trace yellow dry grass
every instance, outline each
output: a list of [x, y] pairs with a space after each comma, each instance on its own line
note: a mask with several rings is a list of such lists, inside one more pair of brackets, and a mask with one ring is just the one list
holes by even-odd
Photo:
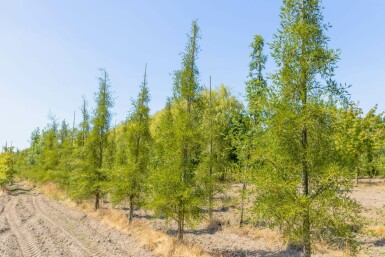
[[49, 197], [55, 199], [53, 200], [60, 201], [64, 200], [67, 198], [65, 192], [59, 188], [57, 184], [51, 182], [40, 185], [37, 190]]
[[327, 254], [328, 256], [343, 257], [351, 256], [351, 255], [348, 250], [340, 250], [332, 249], [325, 244], [319, 242], [314, 244], [314, 250], [315, 250], [319, 253], [323, 254]]
[[66, 193], [57, 186], [56, 183], [48, 183], [37, 185], [36, 189], [49, 197], [66, 205], [77, 209], [100, 221], [110, 227], [131, 235], [140, 245], [148, 249], [150, 249], [155, 256], [164, 257], [211, 257], [197, 246], [188, 245], [184, 243], [180, 243], [170, 236], [160, 231], [152, 230], [149, 226], [138, 220], [134, 220], [132, 224], [128, 226], [128, 220], [124, 211], [117, 209], [104, 208], [94, 211], [93, 206], [90, 202], [75, 203], [74, 201], [70, 201]]
[[385, 190], [385, 180], [383, 179], [363, 179], [359, 181], [358, 185], [355, 186], [355, 188], [362, 189], [376, 189]]
[[240, 228], [239, 227], [233, 228], [228, 228], [231, 232], [237, 234], [241, 236], [246, 236], [254, 240], [263, 240], [271, 250], [278, 246], [282, 247], [284, 244], [284, 240], [282, 234], [276, 231], [267, 228], [263, 228], [247, 227], [248, 226]]
[[385, 226], [381, 225], [377, 225], [379, 226], [374, 226], [365, 228], [364, 231], [364, 232], [373, 236], [384, 238], [385, 238]]

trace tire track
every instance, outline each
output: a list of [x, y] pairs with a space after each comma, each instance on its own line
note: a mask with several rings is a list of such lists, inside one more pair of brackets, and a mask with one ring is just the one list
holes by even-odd
[[65, 229], [57, 220], [52, 220], [56, 218], [50, 217], [49, 217], [45, 214], [40, 205], [36, 199], [36, 197], [33, 197], [32, 200], [33, 205], [36, 211], [37, 211], [37, 215], [39, 215], [53, 226], [58, 228], [64, 234], [76, 243], [81, 249], [83, 251], [89, 255], [90, 256], [103, 256], [105, 255], [100, 252], [100, 250], [95, 252], [95, 249], [96, 245], [92, 245], [88, 242], [84, 242], [86, 241], [81, 239], [85, 237], [82, 235], [80, 235], [72, 230], [71, 233], [68, 228], [69, 224], [67, 225]]
[[[55, 202], [51, 200], [43, 195], [36, 197], [36, 202], [44, 213], [55, 222], [59, 223], [65, 229], [72, 234], [76, 236], [78, 233], [83, 236], [86, 242], [98, 243], [97, 248], [105, 250], [104, 254], [108, 256], [141, 256], [145, 257], [149, 256], [153, 256], [148, 250], [144, 249], [134, 240], [130, 237], [112, 229], [109, 229], [100, 224], [99, 222], [87, 217], [84, 213], [79, 212]], [[81, 242], [83, 241], [78, 237]]]
[[62, 229], [57, 226], [56, 224], [49, 222], [46, 218], [42, 216], [36, 208], [33, 203], [35, 196], [29, 196], [25, 195], [21, 197], [21, 203], [18, 210], [22, 217], [23, 218], [27, 218], [26, 224], [30, 230], [33, 235], [37, 238], [39, 243], [43, 245], [47, 256], [81, 256], [83, 257], [88, 256], [92, 256], [89, 254], [71, 237], [64, 233]]
[[49, 199], [43, 195], [36, 195], [32, 190], [27, 190], [28, 193], [17, 194], [20, 184], [16, 184], [12, 187], [15, 194], [7, 196], [0, 196], [0, 256], [25, 257], [34, 256], [51, 257], [57, 256], [64, 257], [91, 257], [95, 256], [102, 257], [138, 256], [147, 257], [153, 257], [150, 251], [144, 248], [130, 236], [105, 226], [98, 221], [91, 218], [81, 212], [69, 208]]
[[[33, 197], [33, 203], [36, 209], [42, 217], [43, 217], [49, 222], [56, 226], [64, 232], [67, 235], [75, 241], [85, 252], [91, 256], [100, 256], [98, 257], [110, 256], [105, 249], [100, 249], [98, 243], [93, 241], [88, 238], [87, 234], [77, 228], [81, 225], [79, 224], [73, 224], [73, 221], [72, 221], [62, 213], [60, 213], [61, 215], [57, 215], [57, 211], [43, 202], [40, 197]], [[47, 205], [50, 210], [47, 210]]]
[[33, 257], [44, 256], [44, 252], [41, 250], [31, 234], [25, 229], [22, 228], [22, 221], [17, 219], [16, 212], [16, 206], [19, 201], [19, 197], [17, 196], [15, 197], [11, 197], [11, 199], [6, 205], [4, 209], [5, 215], [9, 225], [11, 231], [15, 236], [17, 240], [19, 246], [24, 257], [25, 256], [29, 256]]

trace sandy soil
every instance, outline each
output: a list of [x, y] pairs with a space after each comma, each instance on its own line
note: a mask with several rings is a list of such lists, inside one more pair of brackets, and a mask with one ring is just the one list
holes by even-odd
[[82, 213], [54, 202], [45, 196], [31, 191], [30, 192], [24, 191], [24, 193], [14, 193], [8, 196], [0, 196], [0, 256], [5, 256], [9, 257], [18, 256], [144, 256], [152, 256], [148, 250], [142, 248], [132, 237], [109, 228]]
[[[285, 245], [277, 233], [268, 229], [261, 230], [255, 229], [238, 229], [239, 217], [238, 203], [230, 200], [224, 205], [228, 206], [222, 210], [222, 201], [217, 199], [218, 208], [215, 211], [214, 218], [218, 224], [212, 224], [206, 221], [201, 222], [192, 228], [187, 229], [185, 239], [189, 244], [196, 245], [215, 256], [236, 256], [234, 257], [259, 256], [269, 257], [276, 256], [301, 256], [299, 249], [289, 248]], [[385, 226], [385, 180], [371, 181], [362, 181], [360, 185], [353, 190], [351, 197], [357, 201], [363, 208], [361, 215], [365, 218], [365, 227]], [[363, 231], [358, 237], [360, 251], [358, 256], [378, 257], [385, 256], [385, 237], [371, 235]], [[136, 210], [136, 218], [147, 224], [154, 229], [161, 230], [171, 235], [176, 236], [176, 224], [172, 222], [168, 223], [164, 220], [154, 217], [151, 211]], [[343, 256], [343, 252], [326, 249], [322, 246], [318, 246], [318, 250], [312, 255], [317, 257]], [[229, 191], [236, 200], [236, 191], [241, 189], [241, 185], [235, 185]]]
[[361, 215], [365, 220], [365, 226], [369, 228], [378, 228], [376, 227], [384, 228], [384, 233], [381, 235], [370, 235], [370, 233], [363, 233], [358, 237], [361, 251], [360, 254], [362, 256], [369, 256], [376, 257], [385, 256], [385, 180], [362, 180], [358, 186], [353, 189], [352, 194], [352, 198], [356, 200], [362, 207], [362, 211]]
[[[107, 227], [99, 222], [83, 213], [62, 205], [42, 195], [26, 189], [12, 191], [14, 195], [0, 196], [0, 256], [144, 256], [152, 256], [150, 252], [139, 245], [131, 236]], [[287, 247], [278, 233], [268, 229], [238, 228], [239, 217], [238, 202], [229, 199], [224, 203], [218, 198], [214, 218], [215, 222], [203, 221], [192, 228], [187, 229], [185, 237], [186, 243], [197, 246], [214, 256], [229, 257], [263, 256], [267, 257], [278, 256], [301, 256], [299, 249]], [[365, 219], [367, 228], [385, 228], [385, 181], [367, 183], [365, 181], [352, 191], [352, 197], [363, 206], [362, 215]], [[369, 256], [376, 257], [385, 256], [385, 234], [374, 234], [363, 231], [359, 236], [360, 251], [359, 256]], [[152, 212], [141, 210], [135, 210], [135, 218], [146, 224], [155, 230], [161, 230], [171, 235], [176, 236], [176, 224], [154, 217]], [[333, 256], [342, 256], [342, 252], [325, 249], [320, 246], [314, 256], [324, 257]], [[239, 189], [239, 185], [235, 185], [229, 192], [234, 193]]]

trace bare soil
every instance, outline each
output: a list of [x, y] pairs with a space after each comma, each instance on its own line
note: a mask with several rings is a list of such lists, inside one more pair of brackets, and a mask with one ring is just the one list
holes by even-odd
[[[362, 207], [361, 215], [364, 219], [366, 229], [359, 235], [360, 253], [361, 256], [369, 256], [376, 257], [385, 256], [385, 180], [381, 179], [369, 180], [371, 179], [364, 179], [352, 190], [352, 198], [356, 200]], [[381, 229], [383, 233], [375, 233], [377, 229]], [[374, 232], [370, 233], [372, 229]]]
[[[239, 207], [239, 203], [233, 200], [223, 204], [221, 199], [217, 198], [217, 208], [214, 212], [214, 222], [203, 221], [196, 225], [187, 229], [185, 239], [189, 244], [198, 246], [214, 256], [226, 256], [245, 257], [260, 256], [264, 257], [281, 256], [301, 256], [300, 249], [293, 247], [288, 247], [278, 233], [269, 229], [250, 228], [250, 225], [243, 228], [239, 228], [239, 220], [240, 214]], [[365, 223], [365, 228], [384, 228], [384, 234], [380, 235], [372, 234], [365, 229], [358, 235], [359, 251], [358, 256], [367, 257], [385, 257], [385, 180], [371, 180], [361, 180], [359, 185], [352, 190], [351, 197], [357, 201], [362, 207], [362, 211], [361, 215], [364, 219]], [[176, 235], [177, 224], [154, 217], [151, 211], [136, 210], [136, 218], [147, 224], [154, 229], [161, 230], [171, 235]], [[329, 249], [322, 245], [316, 245], [313, 255], [318, 257], [345, 256], [343, 250], [339, 250]], [[237, 199], [237, 191], [241, 190], [241, 184], [232, 187], [227, 193], [230, 198]], [[252, 198], [250, 198], [248, 204], [249, 208], [251, 206]], [[246, 221], [251, 216], [246, 213]]]
[[112, 229], [108, 228], [99, 222], [80, 212], [64, 206], [53, 201], [47, 197], [32, 190], [24, 188], [20, 185], [15, 185], [10, 191], [11, 195], [6, 195], [0, 196], [0, 256], [12, 257], [23, 256], [143, 256], [145, 257], [153, 255], [149, 251], [140, 246], [133, 238], [128, 235]]
[[[58, 203], [43, 195], [20, 184], [10, 187], [10, 195], [0, 196], [0, 256], [144, 256], [153, 256], [151, 252], [139, 243], [130, 235], [108, 227], [84, 213]], [[247, 225], [243, 228], [238, 228], [239, 220], [239, 202], [235, 201], [240, 185], [235, 185], [229, 190], [227, 200], [223, 201], [223, 196], [217, 198], [213, 221], [204, 220], [194, 226], [187, 228], [185, 238], [186, 244], [198, 247], [213, 256], [230, 257], [262, 256], [266, 257], [281, 256], [301, 256], [300, 249], [287, 246], [278, 232], [268, 229], [255, 228]], [[364, 180], [352, 190], [351, 197], [363, 206], [361, 215], [365, 220], [365, 229], [358, 236], [360, 249], [359, 256], [369, 256], [376, 257], [385, 256], [385, 180], [374, 181]], [[172, 236], [176, 236], [176, 224], [154, 216], [152, 212], [143, 210], [135, 210], [135, 219], [155, 230], [160, 230]], [[314, 257], [344, 256], [342, 251], [328, 249], [318, 244]], [[119, 208], [126, 210], [125, 205]], [[249, 214], [246, 213], [246, 222]]]

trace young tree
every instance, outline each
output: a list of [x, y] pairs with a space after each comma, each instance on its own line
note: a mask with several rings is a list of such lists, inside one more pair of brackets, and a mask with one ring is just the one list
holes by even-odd
[[265, 124], [266, 126], [268, 97], [269, 89], [263, 75], [267, 58], [263, 53], [264, 39], [259, 35], [255, 35], [254, 40], [250, 45], [252, 49], [250, 57], [248, 81], [246, 81], [246, 98], [248, 105], [247, 111], [242, 110], [234, 115], [231, 137], [233, 146], [237, 157], [237, 168], [239, 171], [240, 180], [243, 184], [241, 193], [240, 220], [240, 226], [243, 226], [244, 220], [244, 207], [247, 194], [247, 185], [256, 173], [256, 165], [258, 158], [252, 158], [252, 155], [261, 151], [263, 145], [260, 139], [264, 131]]
[[319, 0], [284, 0], [281, 12], [281, 26], [272, 45], [272, 54], [279, 69], [272, 77], [275, 87], [273, 115], [269, 123], [269, 132], [266, 137], [271, 146], [262, 158], [269, 166], [261, 177], [257, 187], [259, 191], [256, 204], [257, 212], [272, 225], [279, 226], [290, 241], [302, 244], [304, 257], [309, 257], [312, 251], [311, 247], [313, 240], [324, 239], [332, 244], [344, 239], [346, 245], [354, 247], [354, 235], [350, 224], [356, 224], [357, 210], [345, 190], [351, 187], [350, 175], [345, 168], [340, 166], [336, 156], [336, 146], [332, 140], [335, 121], [331, 113], [336, 101], [346, 97], [345, 90], [332, 79], [338, 58], [338, 52], [328, 48], [328, 37], [324, 34], [328, 27], [324, 23]]
[[264, 79], [263, 72], [265, 68], [267, 57], [263, 52], [264, 44], [264, 39], [259, 35], [255, 35], [254, 40], [250, 45], [252, 51], [250, 54], [249, 73], [248, 77], [249, 79], [246, 83], [246, 98], [248, 105], [248, 113], [255, 129], [261, 125], [262, 120], [266, 115], [266, 108], [268, 97], [268, 89], [266, 80]]
[[90, 131], [91, 127], [90, 126], [90, 116], [88, 110], [88, 103], [85, 97], [83, 95], [82, 100], [82, 104], [81, 108], [82, 120], [79, 126], [79, 131], [77, 135], [77, 145], [81, 147], [84, 147], [86, 143], [86, 139], [88, 138]]
[[14, 147], [11, 145], [9, 148], [7, 144], [3, 147], [1, 154], [0, 152], [0, 188], [4, 190], [4, 186], [13, 182], [13, 178], [15, 173], [15, 158]]
[[72, 153], [72, 160], [71, 160], [73, 168], [69, 177], [68, 188], [67, 188], [72, 198], [78, 200], [85, 199], [91, 196], [89, 190], [88, 190], [91, 186], [92, 181], [90, 181], [89, 176], [91, 168], [90, 162], [88, 154], [90, 149], [89, 141], [91, 129], [90, 120], [90, 115], [88, 109], [88, 103], [84, 96], [82, 99], [82, 104], [80, 108], [81, 114], [81, 121], [76, 130], [76, 138]]
[[362, 157], [364, 152], [364, 141], [365, 135], [363, 127], [362, 116], [362, 109], [358, 108], [355, 104], [350, 104], [348, 108], [342, 108], [340, 109], [336, 108], [337, 124], [337, 129], [335, 135], [335, 140], [337, 143], [337, 150], [340, 155], [341, 162], [350, 169], [356, 174], [356, 184], [358, 183], [359, 171], [362, 167], [363, 159]]
[[231, 146], [233, 150], [233, 154], [236, 156], [236, 161], [233, 166], [236, 175], [236, 179], [242, 183], [241, 197], [240, 201], [240, 220], [239, 224], [242, 228], [244, 221], [244, 210], [245, 202], [247, 195], [247, 183], [250, 182], [252, 173], [251, 170], [252, 163], [251, 154], [253, 149], [252, 124], [250, 117], [243, 107], [242, 108], [233, 110], [229, 136], [231, 142]]
[[95, 196], [95, 210], [99, 209], [99, 204], [100, 198], [104, 192], [103, 189], [104, 185], [107, 180], [107, 169], [105, 169], [105, 152], [108, 147], [108, 140], [111, 118], [111, 109], [113, 105], [113, 101], [110, 88], [110, 81], [106, 70], [102, 69], [99, 79], [99, 91], [96, 95], [95, 102], [96, 100], [96, 107], [94, 111], [94, 115], [91, 121], [92, 125], [92, 128], [88, 142], [88, 155], [90, 168], [88, 176], [90, 187], [88, 190]]
[[[176, 220], [178, 224], [178, 236], [179, 240], [183, 240], [185, 223], [198, 217], [200, 212], [199, 206], [201, 203], [200, 198], [202, 194], [197, 182], [196, 172], [199, 162], [200, 145], [199, 138], [199, 111], [197, 108], [200, 88], [198, 78], [199, 73], [196, 62], [199, 49], [198, 43], [199, 35], [199, 28], [196, 21], [193, 21], [190, 35], [188, 35], [188, 41], [185, 52], [182, 58], [182, 68], [176, 72], [174, 76], [174, 98], [167, 108], [164, 115], [160, 118], [159, 131], [158, 135], [163, 136], [164, 125], [167, 124], [169, 132], [167, 140], [173, 143], [170, 144], [162, 138], [157, 138], [154, 140], [163, 146], [159, 146], [162, 162], [161, 167], [157, 167], [153, 173], [154, 183], [151, 187], [152, 195], [152, 205], [159, 214]], [[164, 120], [164, 116], [168, 116], [168, 120]], [[169, 190], [166, 186], [173, 191], [169, 194]]]
[[72, 130], [70, 130], [67, 122], [63, 119], [60, 129], [58, 133], [58, 146], [57, 150], [59, 158], [57, 175], [57, 179], [59, 183], [63, 186], [68, 186], [70, 173], [73, 168], [73, 156], [72, 154], [74, 150], [72, 140]]
[[128, 199], [130, 208], [129, 213], [129, 224], [132, 224], [134, 206], [138, 205], [145, 186], [144, 184], [148, 175], [149, 156], [149, 152], [151, 141], [149, 126], [150, 119], [149, 114], [150, 110], [148, 106], [150, 99], [147, 83], [147, 79], [146, 68], [145, 71], [143, 81], [141, 85], [139, 94], [136, 100], [132, 102], [132, 110], [129, 116], [122, 134], [122, 140], [126, 149], [124, 156], [120, 157], [116, 171], [114, 173], [114, 177], [112, 182], [114, 202], [117, 202]]
[[231, 140], [228, 136], [231, 130], [230, 127], [232, 120], [232, 115], [240, 109], [241, 105], [235, 97], [231, 95], [230, 90], [221, 84], [218, 89], [212, 90], [211, 88], [205, 89], [201, 92], [201, 116], [200, 121], [201, 147], [200, 160], [197, 174], [198, 178], [204, 186], [204, 191], [210, 219], [213, 219], [214, 201], [215, 194], [222, 192], [226, 185], [224, 177], [229, 171], [233, 161], [231, 157]]
[[30, 165], [35, 165], [37, 157], [40, 155], [42, 146], [41, 143], [41, 136], [42, 136], [39, 128], [37, 128], [31, 133], [30, 142], [30, 146], [28, 150], [28, 159], [27, 163]]
[[[59, 136], [59, 132], [57, 120], [55, 116], [51, 112], [49, 115], [50, 122], [47, 126], [43, 131], [41, 139], [42, 141], [42, 149], [41, 153], [38, 158], [37, 164], [42, 170], [37, 172], [52, 171], [56, 169], [59, 163], [59, 157], [58, 150], [59, 144], [58, 140]], [[46, 173], [41, 175], [46, 176]]]

